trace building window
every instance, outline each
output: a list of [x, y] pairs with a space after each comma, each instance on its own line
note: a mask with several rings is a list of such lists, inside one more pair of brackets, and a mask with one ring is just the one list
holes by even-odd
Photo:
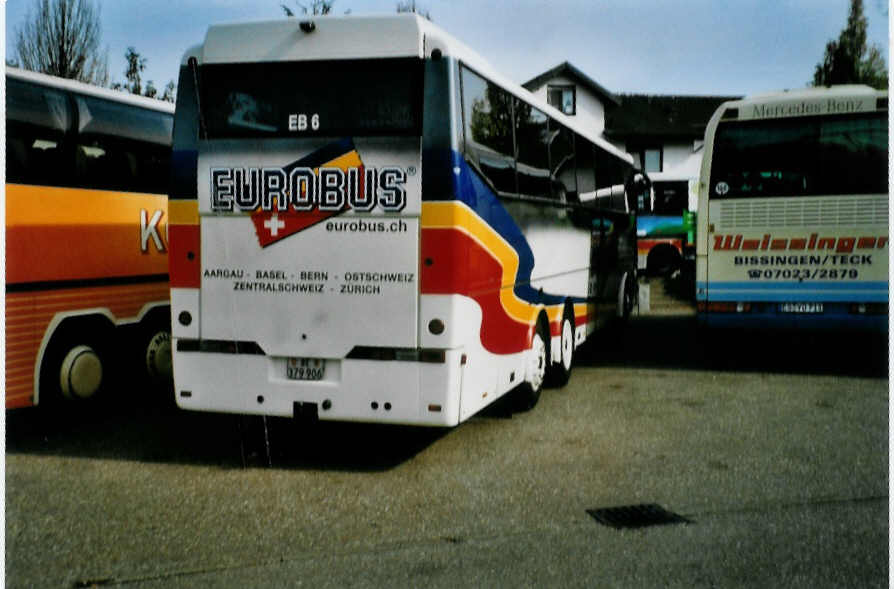
[[564, 86], [548, 85], [547, 100], [549, 104], [567, 115], [574, 115], [576, 111], [575, 86], [571, 85]]
[[661, 147], [655, 148], [646, 148], [642, 149], [638, 152], [639, 158], [642, 168], [646, 173], [655, 172], [661, 172], [663, 169], [663, 153]]

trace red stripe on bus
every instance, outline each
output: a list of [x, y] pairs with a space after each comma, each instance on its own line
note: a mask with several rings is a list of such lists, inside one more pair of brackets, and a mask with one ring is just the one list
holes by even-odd
[[502, 274], [502, 266], [482, 245], [462, 231], [451, 229], [425, 228], [421, 241], [422, 266], [420, 285], [422, 294], [458, 294], [470, 297], [478, 303], [482, 310], [481, 342], [485, 349], [494, 354], [506, 354], [524, 351], [528, 344], [529, 326], [509, 316], [500, 299], [500, 285]]
[[170, 287], [175, 288], [200, 288], [200, 225], [191, 225], [169, 224], [170, 237], [169, 262], [169, 271]]

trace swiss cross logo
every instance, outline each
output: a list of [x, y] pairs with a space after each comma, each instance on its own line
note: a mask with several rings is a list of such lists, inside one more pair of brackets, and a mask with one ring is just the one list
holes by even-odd
[[275, 212], [271, 217], [263, 222], [264, 227], [270, 230], [270, 235], [275, 238], [278, 234], [279, 229], [285, 228], [285, 222], [279, 219]]
[[260, 245], [264, 247], [346, 211], [371, 212], [377, 207], [386, 212], [400, 212], [406, 205], [406, 192], [404, 187], [408, 173], [397, 166], [365, 167], [351, 140], [343, 140], [330, 145], [282, 168], [211, 167], [211, 209], [216, 212], [250, 211]]

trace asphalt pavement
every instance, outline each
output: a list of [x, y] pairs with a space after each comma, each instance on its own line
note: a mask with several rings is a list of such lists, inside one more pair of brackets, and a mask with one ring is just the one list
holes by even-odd
[[[60, 412], [18, 411], [6, 414], [6, 586], [11, 587], [135, 586], [140, 587], [494, 587], [882, 587], [888, 585], [888, 357], [885, 338], [799, 333], [699, 332], [690, 314], [635, 317], [627, 330], [606, 332], [581, 354], [568, 386], [545, 391], [538, 406], [528, 413], [513, 413], [502, 403], [450, 430], [325, 423], [299, 427], [291, 421], [181, 412], [157, 391], [119, 387], [117, 398], [101, 406], [72, 407]], [[659, 509], [680, 517], [676, 522], [647, 526]], [[596, 516], [621, 513], [618, 528], [597, 521]]]

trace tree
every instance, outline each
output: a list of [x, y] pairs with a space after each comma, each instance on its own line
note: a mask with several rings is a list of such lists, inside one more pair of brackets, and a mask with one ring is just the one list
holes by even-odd
[[397, 4], [396, 9], [398, 13], [415, 13], [431, 21], [431, 16], [429, 10], [417, 6], [415, 0], [400, 0]]
[[171, 102], [175, 102], [175, 94], [176, 86], [173, 81], [174, 80], [170, 80], [165, 87], [161, 100]]
[[[125, 72], [126, 82], [123, 84], [116, 82], [111, 85], [113, 89], [125, 91], [136, 95], [140, 95], [152, 98], [158, 98], [158, 91], [152, 80], [147, 81], [144, 86], [142, 80], [142, 72], [145, 70], [147, 59], [143, 57], [132, 46], [127, 48], [125, 55], [127, 66]], [[173, 81], [169, 81], [165, 87], [163, 95], [160, 98], [165, 101], [174, 102], [175, 98], [175, 85]]]
[[115, 89], [124, 90], [133, 94], [142, 95], [143, 91], [142, 86], [142, 73], [145, 69], [147, 59], [143, 58], [132, 46], [127, 48], [125, 55], [127, 66], [125, 72], [126, 81], [123, 85], [117, 82], [111, 86]]
[[867, 20], [863, 13], [863, 0], [852, 0], [846, 26], [841, 32], [838, 40], [831, 40], [827, 43], [823, 61], [816, 65], [813, 82], [813, 86], [826, 86], [851, 83], [864, 84], [877, 88], [887, 88], [888, 84], [887, 68], [884, 57], [878, 46], [867, 47]]
[[101, 27], [98, 9], [91, 0], [35, 0], [36, 14], [28, 13], [22, 27], [16, 30], [15, 53], [22, 68], [34, 71], [103, 86], [108, 84], [107, 54], [100, 53]]
[[[335, 0], [311, 0], [310, 7], [306, 6], [296, 1], [296, 4], [302, 9], [302, 14], [325, 15], [330, 13]], [[281, 7], [287, 17], [294, 17], [295, 13], [292, 9], [282, 3]]]

